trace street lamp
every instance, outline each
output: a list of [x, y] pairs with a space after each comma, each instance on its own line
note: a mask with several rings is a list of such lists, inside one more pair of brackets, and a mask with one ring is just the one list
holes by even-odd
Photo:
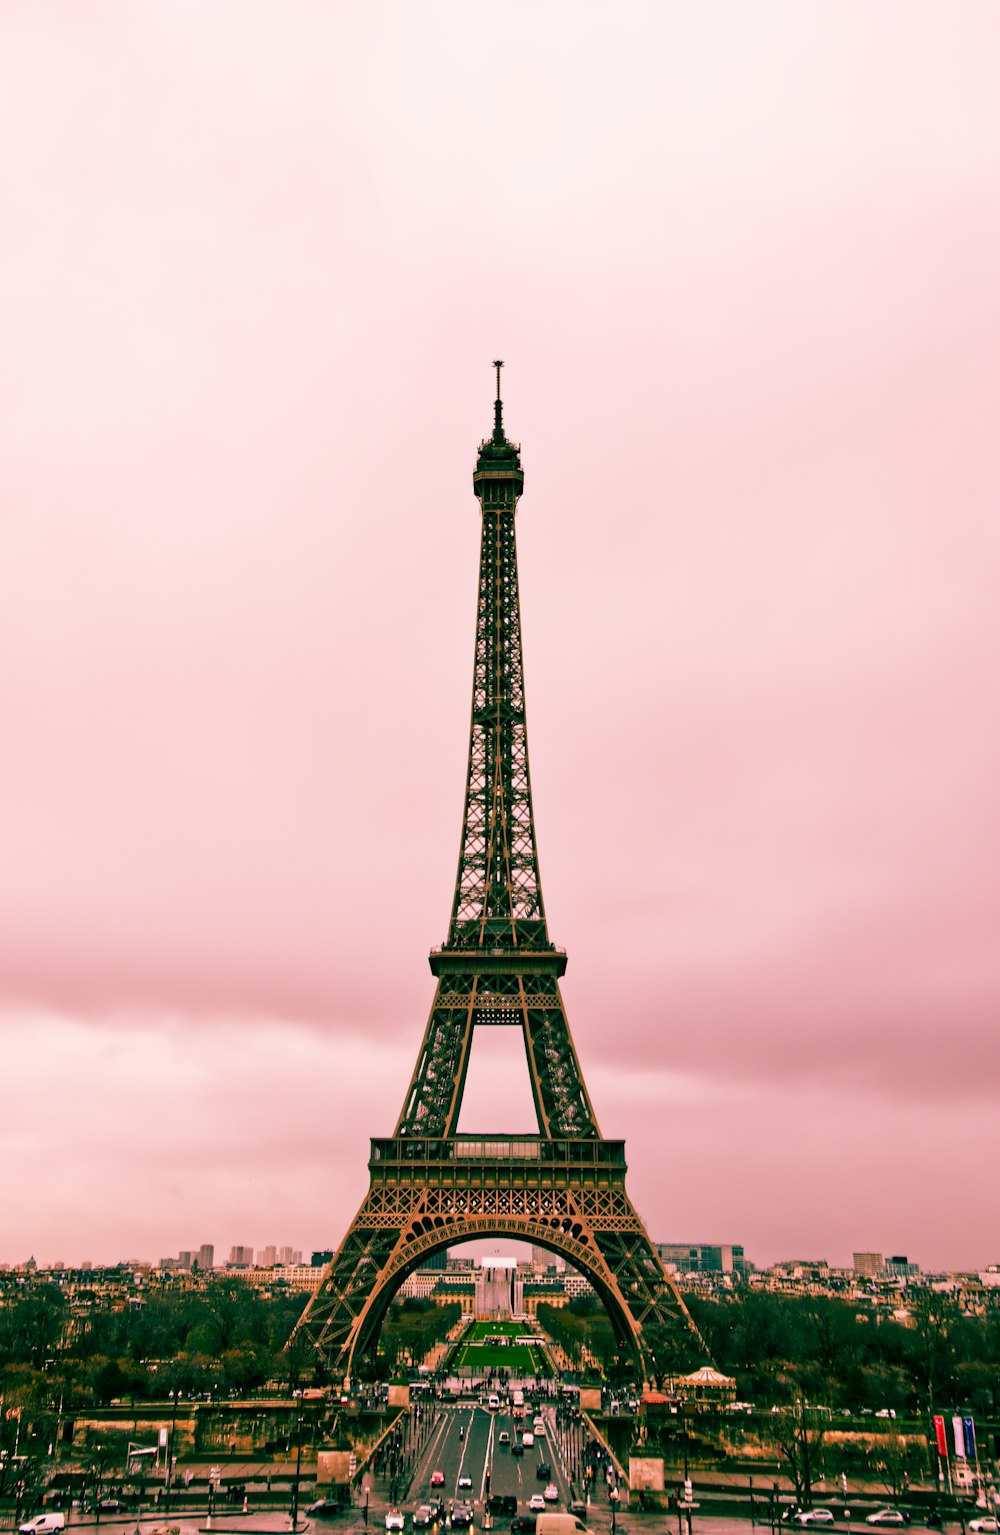
[[169, 1510], [172, 1489], [174, 1458], [174, 1441], [177, 1404], [179, 1393], [176, 1389], [171, 1389], [169, 1393], [172, 1405], [170, 1430], [169, 1434], [166, 1472], [165, 1477], [165, 1505]]
[[296, 1464], [294, 1480], [291, 1513], [291, 1527], [293, 1531], [297, 1530], [298, 1520], [300, 1472], [301, 1463], [302, 1437], [301, 1433], [303, 1420], [300, 1414], [296, 1421], [296, 1435], [297, 1443]]

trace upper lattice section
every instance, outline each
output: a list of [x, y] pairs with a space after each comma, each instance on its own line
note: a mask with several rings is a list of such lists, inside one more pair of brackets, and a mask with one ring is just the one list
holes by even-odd
[[528, 760], [515, 527], [515, 510], [523, 485], [519, 448], [504, 436], [498, 378], [494, 433], [480, 445], [473, 482], [483, 513], [470, 748], [461, 851], [447, 948], [536, 950], [550, 947], [545, 922], [535, 840]]

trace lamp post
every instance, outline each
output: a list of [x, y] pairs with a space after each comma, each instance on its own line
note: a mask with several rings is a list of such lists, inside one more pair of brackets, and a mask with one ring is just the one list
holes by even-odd
[[300, 1414], [296, 1421], [296, 1436], [297, 1444], [296, 1463], [292, 1497], [291, 1516], [291, 1525], [292, 1531], [297, 1530], [298, 1520], [300, 1472], [301, 1462], [302, 1438], [301, 1432], [303, 1420]]
[[174, 1458], [174, 1441], [178, 1393], [177, 1389], [172, 1389], [169, 1393], [172, 1405], [170, 1430], [168, 1439], [167, 1460], [165, 1479], [165, 1505], [169, 1511], [172, 1489]]

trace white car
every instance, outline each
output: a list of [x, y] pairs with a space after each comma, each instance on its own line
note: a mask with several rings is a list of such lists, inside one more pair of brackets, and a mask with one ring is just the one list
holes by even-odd
[[508, 1445], [510, 1442], [510, 1433], [506, 1430], [502, 1430], [499, 1434], [498, 1439], [498, 1443], [502, 1445]]
[[472, 1479], [468, 1474], [461, 1474], [458, 1479], [457, 1486], [459, 1490], [467, 1489], [471, 1489], [473, 1484]]
[[549, 1483], [544, 1490], [543, 1496], [546, 1503], [558, 1502], [559, 1498], [559, 1494], [557, 1486], [553, 1483]]
[[405, 1527], [405, 1519], [403, 1513], [398, 1509], [390, 1508], [385, 1515], [385, 1527], [387, 1531], [403, 1531]]
[[529, 1448], [533, 1446], [534, 1442], [534, 1434], [529, 1430], [525, 1430], [522, 1437], [522, 1443], [525, 1448]]
[[797, 1526], [818, 1525], [822, 1524], [826, 1525], [835, 1523], [835, 1516], [832, 1511], [826, 1508], [818, 1508], [809, 1510], [802, 1510], [794, 1515], [791, 1522]]
[[996, 1535], [1000, 1527], [996, 1516], [989, 1515], [969, 1521], [968, 1528], [975, 1535]]
[[545, 1511], [546, 1504], [543, 1494], [535, 1492], [529, 1500], [528, 1506], [531, 1511], [536, 1513]]
[[867, 1515], [866, 1521], [869, 1525], [884, 1526], [905, 1526], [909, 1524], [909, 1516], [899, 1509], [886, 1507]]

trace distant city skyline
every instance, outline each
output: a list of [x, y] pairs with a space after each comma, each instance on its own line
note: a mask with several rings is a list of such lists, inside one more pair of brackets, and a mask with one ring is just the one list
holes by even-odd
[[[4, 1247], [10, 1258], [158, 1258], [212, 1234], [216, 1253], [273, 1231], [306, 1251], [339, 1243], [366, 1191], [369, 1138], [393, 1133], [434, 994], [426, 954], [445, 937], [455, 877], [468, 751], [479, 527], [471, 480], [479, 440], [492, 429], [493, 358], [504, 357], [505, 425], [521, 446], [526, 486], [517, 521], [532, 791], [548, 932], [569, 954], [562, 996], [601, 1133], [626, 1143], [629, 1195], [654, 1239], [740, 1240], [753, 1261], [883, 1250], [970, 1272], [997, 1257], [983, 1202], [1000, 1153], [1000, 602], [1000, 380], [1000, 8], [969, 4], [601, 6], [511, 4], [502, 13], [449, 1], [279, 8], [270, 0], [100, 8], [97, 23], [45, 2], [0, 7], [5, 230], [0, 387], [0, 1012]], [[474, 1045], [460, 1130], [533, 1129], [524, 1051], [502, 1026]]]
[[[879, 1250], [854, 1250], [841, 1261], [825, 1251], [796, 1250], [774, 1255], [765, 1261], [750, 1251], [746, 1252], [747, 1261], [754, 1269], [763, 1270], [782, 1264], [819, 1262], [828, 1264], [831, 1269], [850, 1270], [870, 1277], [886, 1270], [886, 1266], [906, 1262], [925, 1273], [981, 1273], [1000, 1264], [1000, 1250], [988, 1252], [981, 1262], [963, 1265], [952, 1263], [927, 1264], [916, 1251], [903, 1253], [885, 1247]], [[88, 1255], [71, 1262], [60, 1254], [45, 1259], [34, 1253], [14, 1258], [0, 1253], [0, 1265], [9, 1268], [21, 1266], [33, 1258], [40, 1269], [60, 1264], [67, 1268], [114, 1266], [120, 1263], [157, 1267], [165, 1261], [176, 1261], [177, 1256], [199, 1259], [199, 1249], [180, 1249], [178, 1254], [155, 1257], [119, 1254], [96, 1259]], [[521, 1242], [478, 1241], [455, 1243], [448, 1248], [449, 1254], [482, 1259], [493, 1257], [506, 1261], [531, 1262], [533, 1250]], [[276, 1248], [273, 1262], [266, 1259], [267, 1246], [244, 1249], [253, 1253], [252, 1266], [280, 1266], [285, 1260], [280, 1255], [286, 1252], [288, 1264], [309, 1264], [313, 1254], [330, 1250], [325, 1248], [285, 1244]], [[201, 1244], [221, 1254], [218, 1261], [209, 1266], [219, 1272], [228, 1267], [247, 1266], [231, 1256], [238, 1244]], [[718, 1247], [718, 1242], [677, 1242], [658, 1237], [654, 1230], [651, 1234], [656, 1247]], [[562, 1261], [556, 1253], [548, 1253], [548, 1260], [554, 1265]], [[723, 1243], [741, 1253], [745, 1251], [743, 1244]], [[864, 1260], [881, 1260], [880, 1264]]]

